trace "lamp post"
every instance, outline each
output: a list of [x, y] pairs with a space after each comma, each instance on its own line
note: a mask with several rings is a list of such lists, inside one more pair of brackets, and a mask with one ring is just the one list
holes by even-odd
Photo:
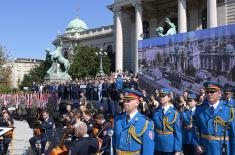
[[103, 57], [107, 55], [108, 54], [104, 51], [103, 51], [102, 47], [99, 51], [100, 52], [96, 52], [96, 54], [100, 59], [100, 63], [99, 72], [97, 74], [98, 77], [103, 77], [105, 75], [103, 69], [103, 64], [102, 60], [103, 62]]

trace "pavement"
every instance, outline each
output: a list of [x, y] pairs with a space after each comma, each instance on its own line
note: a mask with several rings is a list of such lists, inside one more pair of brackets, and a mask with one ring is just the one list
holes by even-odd
[[29, 126], [27, 122], [25, 120], [23, 121], [14, 120], [14, 124], [15, 128], [14, 130], [12, 142], [9, 147], [10, 152], [8, 153], [11, 155], [29, 155], [29, 146], [30, 148], [29, 140], [32, 136], [33, 134], [33, 130], [29, 128]]

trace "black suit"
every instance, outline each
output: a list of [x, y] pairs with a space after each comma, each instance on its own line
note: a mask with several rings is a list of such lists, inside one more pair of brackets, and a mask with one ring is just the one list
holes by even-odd
[[78, 139], [77, 139], [69, 144], [68, 146], [71, 153], [71, 155], [89, 155], [93, 154], [97, 152], [99, 148], [98, 141], [96, 138], [88, 137], [83, 137]]

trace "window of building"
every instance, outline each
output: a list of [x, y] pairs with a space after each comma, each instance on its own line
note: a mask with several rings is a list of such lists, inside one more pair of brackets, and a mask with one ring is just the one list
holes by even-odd
[[145, 39], [149, 38], [149, 22], [145, 20], [144, 22], [143, 20], [143, 39]]
[[207, 9], [203, 9], [202, 14], [202, 29], [207, 29]]

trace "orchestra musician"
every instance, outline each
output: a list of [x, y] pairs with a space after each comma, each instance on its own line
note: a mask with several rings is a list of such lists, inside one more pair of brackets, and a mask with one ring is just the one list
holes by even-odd
[[[99, 114], [95, 114], [94, 117], [95, 124], [93, 128], [95, 127], [98, 128], [98, 133], [95, 133], [97, 134], [93, 136], [97, 137], [100, 146], [99, 153], [103, 153], [103, 155], [107, 155], [111, 154], [109, 153], [110, 137], [108, 135], [108, 129], [112, 128], [111, 127], [111, 123], [109, 123], [104, 119], [104, 115], [101, 113], [97, 113]], [[94, 133], [92, 133], [94, 134], [96, 134]]]
[[[54, 123], [53, 119], [49, 117], [49, 113], [47, 111], [43, 111], [42, 113], [43, 121], [41, 122], [40, 120], [39, 124], [40, 123], [39, 125], [41, 133], [40, 132], [32, 137], [29, 141], [33, 152], [37, 155], [41, 153], [42, 154], [44, 154], [46, 142], [49, 140], [52, 134], [52, 130]], [[40, 141], [41, 145], [41, 150], [38, 150], [36, 147], [36, 142], [39, 141]], [[46, 132], [43, 132], [44, 131]]]
[[[4, 154], [3, 155], [7, 154], [9, 143], [11, 142], [12, 138], [12, 131], [10, 131], [6, 133], [2, 136], [0, 136], [0, 142], [2, 146], [3, 144], [3, 150], [1, 149], [2, 147], [0, 147], [0, 154]], [[13, 120], [14, 119], [11, 119], [8, 111], [7, 110], [3, 110], [2, 113], [2, 117], [0, 121], [0, 126], [3, 127], [8, 127], [13, 128], [14, 123]]]
[[72, 155], [90, 155], [95, 154], [98, 150], [99, 149], [98, 140], [95, 138], [89, 136], [87, 132], [87, 127], [86, 123], [79, 121], [81, 122], [77, 122], [74, 126], [74, 128], [75, 134], [77, 139], [73, 141], [68, 144], [68, 147], [70, 151], [69, 154]]
[[86, 122], [87, 127], [87, 131], [90, 136], [92, 136], [92, 135], [93, 121], [94, 123], [91, 112], [88, 110], [84, 110], [82, 114], [82, 116], [84, 120], [85, 124]]

